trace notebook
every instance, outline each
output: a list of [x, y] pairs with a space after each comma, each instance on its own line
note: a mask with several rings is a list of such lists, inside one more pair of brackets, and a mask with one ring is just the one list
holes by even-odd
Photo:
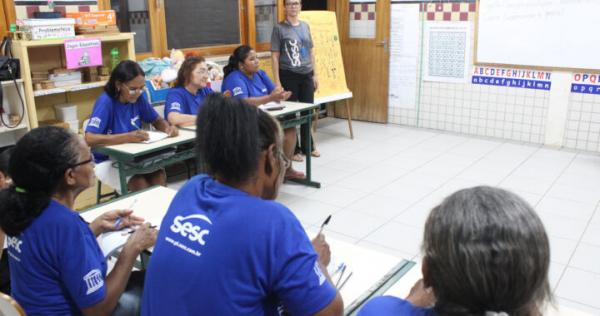
[[149, 135], [149, 139], [145, 141], [142, 142], [147, 144], [156, 142], [164, 139], [168, 137], [169, 136], [165, 133], [160, 131], [147, 131], [148, 135]]
[[281, 110], [285, 108], [285, 105], [275, 102], [269, 102], [265, 104], [259, 106], [260, 109], [267, 111], [272, 111]]

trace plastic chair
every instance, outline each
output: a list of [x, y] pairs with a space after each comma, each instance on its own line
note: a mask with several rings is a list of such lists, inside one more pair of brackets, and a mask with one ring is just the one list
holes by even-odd
[[[100, 180], [97, 180], [97, 187], [96, 198], [97, 204], [101, 204], [100, 203], [103, 198], [111, 197], [118, 197], [118, 194], [116, 190], [115, 191], [104, 194], [102, 194], [102, 184]], [[83, 121], [83, 131], [85, 131], [87, 126], [89, 123], [89, 119], [87, 119]]]
[[9, 316], [26, 316], [26, 314], [22, 307], [11, 297], [5, 294], [1, 293], [0, 294], [0, 315]]

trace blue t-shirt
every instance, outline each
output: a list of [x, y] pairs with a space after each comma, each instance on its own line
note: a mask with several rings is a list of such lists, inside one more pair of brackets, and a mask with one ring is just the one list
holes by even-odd
[[75, 212], [52, 199], [48, 206], [19, 236], [8, 237], [8, 251], [10, 268], [12, 295], [24, 309], [27, 315], [81, 315], [80, 310], [94, 305], [102, 301], [106, 295], [105, 280], [107, 267], [104, 257], [88, 224]]
[[406, 300], [391, 296], [381, 296], [374, 298], [365, 304], [363, 308], [359, 311], [358, 316], [396, 316], [400, 315], [423, 316], [434, 316], [437, 314], [430, 308], [424, 308], [415, 306]]
[[169, 90], [166, 99], [164, 111], [164, 117], [168, 118], [169, 113], [174, 112], [184, 114], [196, 115], [199, 111], [201, 105], [206, 96], [213, 92], [211, 88], [207, 87], [198, 90], [195, 95], [191, 94], [185, 87], [176, 87]]
[[277, 202], [264, 200], [220, 183], [205, 175], [200, 175], [193, 178], [182, 187], [173, 200], [162, 222], [156, 245], [147, 270], [142, 305], [142, 315], [278, 315], [277, 308], [280, 302], [294, 315], [312, 315], [329, 305], [336, 296], [336, 291], [330, 284], [319, 268], [315, 251], [300, 223], [290, 210]]
[[242, 98], [268, 96], [275, 88], [271, 80], [263, 70], [260, 70], [253, 75], [252, 79], [248, 78], [244, 73], [238, 70], [234, 70], [224, 79], [221, 91], [230, 91], [232, 96]]
[[[142, 94], [134, 103], [122, 103], [117, 99], [112, 99], [105, 91], [97, 98], [85, 132], [97, 134], [121, 134], [130, 132], [142, 128], [142, 122], [148, 123], [152, 123], [158, 118], [158, 114]], [[108, 159], [106, 155], [94, 152], [95, 163], [99, 163]]]

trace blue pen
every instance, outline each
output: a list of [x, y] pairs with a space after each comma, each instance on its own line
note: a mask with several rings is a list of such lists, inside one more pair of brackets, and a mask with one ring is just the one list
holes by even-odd
[[117, 217], [117, 218], [114, 225], [114, 229], [117, 229], [122, 223], [122, 217], [118, 216], [120, 217]]
[[[123, 220], [123, 219], [120, 215], [115, 221], [114, 229], [116, 229], [122, 224]], [[137, 202], [137, 197], [136, 200], [135, 198], [128, 209], [130, 210], [133, 210], [133, 208]]]

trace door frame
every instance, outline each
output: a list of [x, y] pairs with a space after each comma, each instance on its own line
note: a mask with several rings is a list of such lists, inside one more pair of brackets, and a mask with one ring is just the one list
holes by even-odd
[[[342, 54], [356, 45], [362, 45], [372, 43], [377, 46], [382, 46], [384, 50], [384, 65], [380, 80], [381, 84], [378, 88], [381, 91], [385, 91], [385, 96], [379, 104], [381, 105], [380, 114], [381, 118], [377, 120], [370, 118], [365, 120], [380, 123], [388, 123], [389, 119], [389, 82], [390, 40], [391, 10], [391, 0], [373, 0], [376, 4], [376, 9], [379, 17], [380, 12], [387, 14], [387, 18], [381, 23], [376, 22], [376, 35], [374, 39], [353, 39], [349, 38], [349, 12], [350, 0], [328, 0], [328, 2], [333, 2], [338, 20], [338, 27], [340, 34], [340, 40], [342, 48]], [[354, 103], [364, 97], [360, 95], [360, 90], [353, 91], [350, 85], [350, 74], [351, 68], [345, 64], [346, 77], [348, 81], [349, 88], [355, 96], [349, 101], [352, 107], [353, 119], [364, 120], [360, 114], [362, 112], [360, 106]], [[335, 112], [336, 116], [346, 118], [346, 110], [343, 103], [336, 105]]]

